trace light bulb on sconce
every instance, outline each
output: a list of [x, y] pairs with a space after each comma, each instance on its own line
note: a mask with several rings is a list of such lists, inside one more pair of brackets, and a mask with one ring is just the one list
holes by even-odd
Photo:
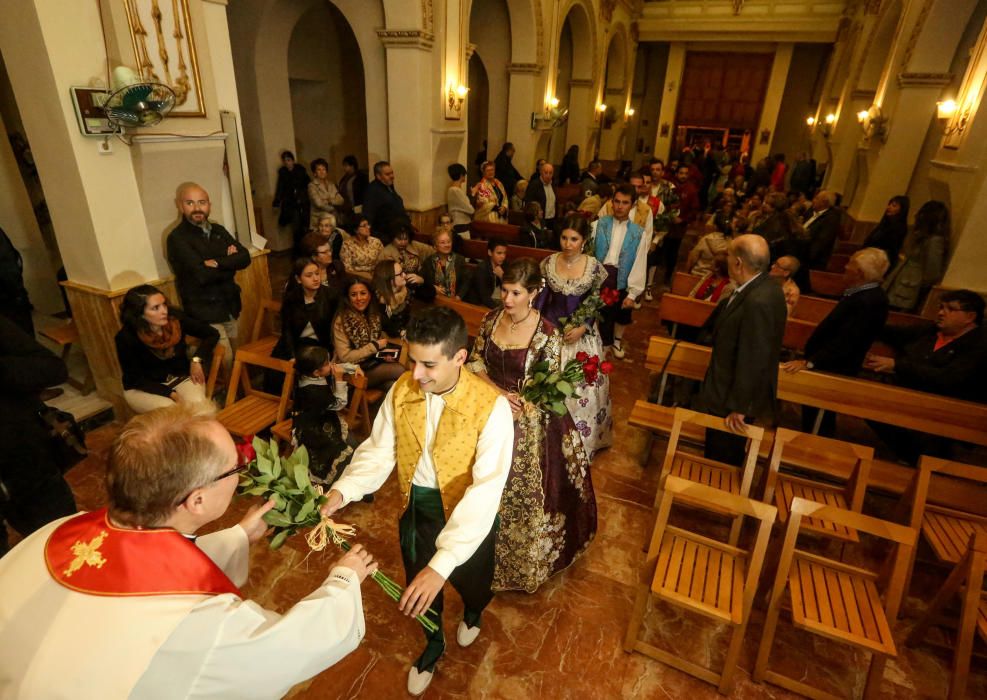
[[937, 102], [937, 117], [940, 123], [944, 128], [944, 135], [949, 136], [956, 134], [961, 134], [967, 127], [970, 117], [970, 107], [967, 106], [962, 109], [958, 103], [952, 99]]
[[815, 125], [816, 124], [816, 120], [814, 116], [808, 116], [805, 121], [808, 126], [811, 127]]
[[864, 134], [865, 139], [870, 139], [875, 136], [883, 142], [886, 142], [887, 126], [887, 119], [883, 114], [880, 107], [875, 104], [866, 110], [862, 110], [856, 115]]
[[626, 112], [627, 116], [631, 117], [632, 116], [635, 114], [635, 109], [633, 108], [628, 108]]
[[825, 123], [829, 125], [831, 125], [835, 123], [836, 119], [836, 115], [834, 113], [830, 113], [825, 116]]
[[551, 97], [548, 101], [548, 105], [553, 109], [557, 108], [559, 106], [560, 102], [558, 98], [556, 97]]
[[954, 99], [949, 99], [947, 100], [937, 102], [937, 119], [951, 119], [956, 113], [958, 106]]
[[602, 113], [606, 112], [608, 106], [604, 103], [600, 103], [596, 108], [598, 112], [602, 114]]
[[862, 123], [866, 120], [870, 113], [866, 110], [861, 110], [856, 114], [858, 122]]
[[461, 84], [454, 86], [450, 84], [447, 91], [447, 118], [460, 118], [462, 114], [463, 105], [470, 89]]

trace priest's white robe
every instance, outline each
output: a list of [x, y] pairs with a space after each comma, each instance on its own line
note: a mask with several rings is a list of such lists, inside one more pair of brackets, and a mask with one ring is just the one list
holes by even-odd
[[[65, 518], [39, 529], [0, 560], [0, 700], [48, 700], [96, 698], [100, 700], [202, 698], [280, 698], [294, 685], [321, 672], [355, 650], [365, 633], [360, 581], [348, 567], [335, 567], [321, 586], [282, 616], [231, 593], [204, 595], [99, 596], [75, 591], [56, 583], [47, 570], [43, 553], [50, 534]], [[239, 525], [197, 539], [196, 543], [238, 587], [247, 580], [249, 549], [246, 534]]]

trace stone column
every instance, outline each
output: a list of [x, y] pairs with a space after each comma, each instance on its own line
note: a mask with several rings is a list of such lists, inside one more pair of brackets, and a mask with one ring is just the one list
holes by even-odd
[[532, 130], [530, 123], [531, 112], [536, 111], [540, 112], [544, 107], [545, 82], [543, 76], [543, 66], [538, 63], [523, 63], [513, 62], [508, 68], [509, 74], [509, 105], [507, 129], [507, 137], [515, 146], [516, 152], [512, 162], [525, 178], [534, 166], [539, 138], [543, 136], [543, 130]]
[[654, 152], [655, 157], [667, 161], [675, 156], [670, 153], [675, 135], [675, 118], [680, 88], [684, 70], [686, 54], [685, 44], [681, 42], [674, 42], [670, 44], [667, 66], [664, 81], [664, 93], [658, 119], [658, 128]]
[[[763, 105], [758, 129], [753, 137], [753, 145], [750, 162], [754, 163], [771, 153], [771, 142], [773, 138], [779, 110], [784, 92], [793, 53], [793, 43], [784, 43], [777, 46]], [[769, 138], [767, 143], [762, 144], [760, 136], [763, 131], [768, 131]]]

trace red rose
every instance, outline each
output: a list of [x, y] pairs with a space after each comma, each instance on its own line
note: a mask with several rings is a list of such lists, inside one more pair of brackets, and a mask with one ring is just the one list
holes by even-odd
[[595, 383], [598, 375], [596, 371], [588, 371], [584, 373], [584, 379], [587, 385], [591, 385]]
[[584, 351], [577, 352], [576, 359], [581, 363], [585, 363], [589, 357], [588, 353]]
[[256, 452], [252, 445], [253, 437], [255, 436], [244, 436], [244, 442], [236, 443], [236, 448], [238, 455], [240, 464], [244, 465], [253, 462], [256, 458]]
[[613, 367], [613, 363], [609, 361], [604, 361], [600, 366], [600, 370], [604, 375], [608, 375], [612, 371]]

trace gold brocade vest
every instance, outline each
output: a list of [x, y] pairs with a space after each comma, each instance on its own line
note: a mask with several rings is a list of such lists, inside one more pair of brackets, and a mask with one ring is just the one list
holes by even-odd
[[[489, 418], [499, 394], [496, 389], [463, 368], [456, 387], [442, 397], [445, 405], [433, 440], [431, 458], [435, 467], [444, 510], [447, 518], [472, 482], [472, 469], [475, 459], [478, 439]], [[408, 502], [415, 469], [421, 457], [426, 435], [426, 410], [425, 395], [417, 381], [407, 371], [395, 384], [393, 397], [398, 485], [404, 501]]]
[[[636, 199], [629, 218], [642, 228], [645, 228], [649, 214], [653, 214], [650, 205], [638, 199]], [[613, 209], [612, 204], [609, 200], [605, 207], [605, 211], [599, 217], [608, 216], [613, 216]]]

